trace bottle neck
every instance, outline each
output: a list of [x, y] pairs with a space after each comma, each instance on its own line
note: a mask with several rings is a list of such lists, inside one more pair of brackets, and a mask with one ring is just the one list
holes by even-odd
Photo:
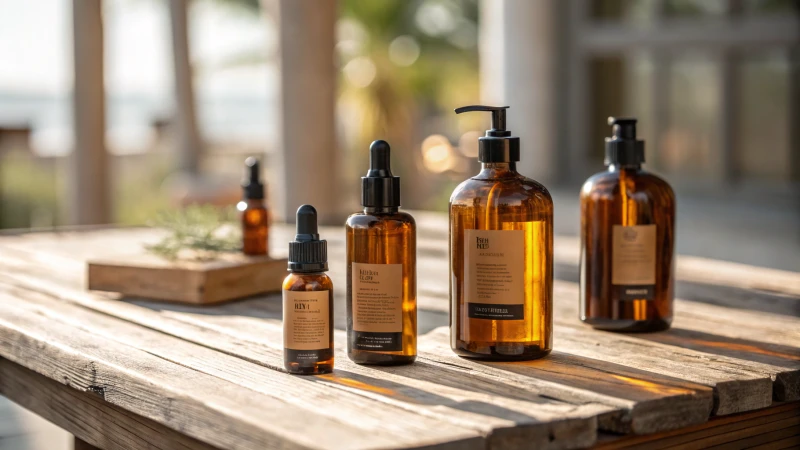
[[623, 165], [615, 164], [608, 165], [608, 172], [637, 172], [641, 170], [641, 164], [635, 164]]
[[372, 215], [377, 214], [393, 214], [399, 212], [399, 207], [394, 206], [392, 207], [383, 206], [381, 207], [375, 207], [369, 206], [371, 207], [364, 207], [364, 213]]
[[491, 178], [514, 177], [519, 175], [516, 169], [516, 162], [505, 162], [501, 163], [494, 162], [490, 163], [481, 163], [481, 171], [478, 178]]

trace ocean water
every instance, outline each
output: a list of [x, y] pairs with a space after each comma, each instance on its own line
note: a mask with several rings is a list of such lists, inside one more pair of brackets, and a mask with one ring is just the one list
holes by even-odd
[[[211, 142], [231, 142], [260, 145], [268, 145], [277, 131], [277, 105], [274, 99], [263, 95], [209, 95], [197, 97], [198, 123], [204, 138]], [[32, 128], [31, 147], [36, 154], [43, 156], [66, 155], [73, 146], [71, 97], [40, 94], [17, 94], [10, 92], [0, 92], [0, 126], [15, 126], [27, 124]], [[142, 152], [149, 149], [156, 135], [155, 123], [172, 119], [174, 108], [170, 97], [135, 96], [107, 96], [106, 109], [107, 143], [112, 153], [125, 154]]]

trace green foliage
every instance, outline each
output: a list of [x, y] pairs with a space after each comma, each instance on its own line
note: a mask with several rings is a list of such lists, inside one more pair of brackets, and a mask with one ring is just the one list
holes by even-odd
[[235, 224], [236, 212], [235, 208], [220, 208], [209, 205], [193, 205], [182, 209], [169, 211], [162, 211], [152, 223], [153, 226], [166, 229], [170, 234], [157, 244], [146, 246], [147, 251], [168, 259], [213, 259], [221, 253], [241, 251], [241, 236], [239, 228]]

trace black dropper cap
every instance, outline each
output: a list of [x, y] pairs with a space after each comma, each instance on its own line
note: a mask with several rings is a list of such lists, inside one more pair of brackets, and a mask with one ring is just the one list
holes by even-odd
[[605, 138], [605, 165], [628, 166], [639, 166], [645, 161], [644, 152], [644, 141], [636, 138], [636, 127], [637, 119], [633, 118], [622, 118], [608, 117], [608, 124], [612, 126], [612, 138]]
[[242, 184], [244, 199], [264, 199], [264, 186], [260, 181], [260, 166], [258, 160], [253, 157], [248, 157], [245, 161], [245, 165], [247, 168], [247, 173], [245, 178], [243, 179]]
[[380, 140], [375, 140], [370, 146], [370, 168], [365, 177], [361, 177], [362, 183], [362, 189], [361, 204], [365, 207], [400, 207], [400, 178], [392, 175], [390, 164], [390, 146], [386, 141]]
[[488, 111], [492, 113], [492, 128], [486, 131], [485, 136], [479, 138], [479, 144], [478, 161], [482, 163], [506, 163], [520, 161], [520, 141], [519, 137], [512, 137], [510, 131], [506, 130], [506, 110], [510, 106], [504, 106], [498, 107], [479, 105], [472, 105], [454, 109], [457, 114], [475, 111]]
[[318, 272], [327, 271], [328, 267], [327, 262], [327, 242], [319, 238], [317, 222], [317, 211], [312, 205], [303, 205], [297, 210], [296, 217], [296, 235], [295, 240], [289, 243], [289, 247], [288, 270], [292, 272]]

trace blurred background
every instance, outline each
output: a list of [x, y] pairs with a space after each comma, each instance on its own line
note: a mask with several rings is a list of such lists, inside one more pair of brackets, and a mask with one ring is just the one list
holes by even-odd
[[[678, 252], [796, 271], [800, 269], [800, 0], [0, 0], [0, 228], [48, 228], [56, 226], [102, 224], [141, 225], [160, 211], [193, 203], [236, 204], [244, 157], [254, 155], [263, 160], [270, 204], [275, 220], [291, 220], [298, 204], [316, 204], [326, 224], [339, 224], [359, 207], [359, 177], [366, 172], [368, 144], [379, 137], [392, 143], [394, 172], [402, 177], [404, 208], [445, 212], [452, 188], [477, 171], [477, 139], [490, 124], [483, 114], [454, 115], [453, 107], [481, 102], [509, 105], [509, 128], [522, 138], [521, 172], [546, 184], [555, 198], [557, 235], [578, 235], [578, 188], [588, 175], [603, 170], [603, 138], [609, 134], [608, 115], [636, 115], [646, 146], [647, 168], [664, 176], [678, 191]], [[58, 448], [51, 433], [5, 434], [0, 419], [0, 448]], [[27, 413], [18, 412], [12, 430], [40, 427]], [[9, 417], [11, 405], [0, 402], [0, 418]]]

